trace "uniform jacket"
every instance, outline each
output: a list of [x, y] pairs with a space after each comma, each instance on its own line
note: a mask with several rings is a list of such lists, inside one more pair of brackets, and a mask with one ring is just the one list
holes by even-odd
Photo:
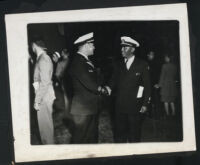
[[34, 83], [38, 83], [38, 86], [36, 90], [35, 88], [35, 101], [36, 103], [49, 102], [53, 101], [55, 98], [54, 90], [52, 84], [53, 65], [53, 64], [49, 56], [45, 53], [43, 53], [43, 54], [39, 56], [36, 62], [34, 70]]
[[[131, 65], [129, 70], [127, 70], [126, 65], [123, 61], [119, 63], [119, 64], [114, 73], [110, 82], [110, 86], [115, 94], [115, 106], [116, 112], [129, 113], [137, 113], [139, 112], [142, 105], [146, 107], [150, 99], [150, 89], [151, 91], [150, 85], [149, 68], [146, 62], [135, 57], [134, 61]], [[138, 91], [140, 86], [144, 87], [143, 95], [142, 98], [137, 98]]]
[[99, 94], [98, 90], [97, 75], [96, 69], [92, 66], [89, 63], [87, 59], [79, 54], [76, 54], [72, 62], [70, 69], [70, 74], [72, 78], [73, 90], [73, 95], [71, 109], [71, 114], [78, 115], [87, 115], [96, 114], [97, 112], [98, 106], [97, 108]]

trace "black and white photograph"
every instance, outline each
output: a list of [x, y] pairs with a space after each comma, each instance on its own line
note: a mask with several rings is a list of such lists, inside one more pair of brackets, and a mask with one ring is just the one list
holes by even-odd
[[[100, 9], [19, 14], [6, 15], [6, 24], [10, 80], [12, 113], [15, 154], [16, 160], [20, 162], [29, 161], [67, 159], [116, 156], [191, 151], [196, 149], [195, 139], [193, 105], [190, 58], [189, 36], [186, 4], [144, 6]], [[10, 29], [15, 23], [15, 30]], [[24, 153], [30, 156], [24, 157]], [[31, 156], [31, 152], [36, 153]]]
[[119, 21], [117, 22], [69, 23], [57, 24], [28, 24], [28, 33], [30, 53], [29, 69], [31, 102], [30, 106], [31, 122], [31, 144], [78, 144], [101, 143], [153, 142], [182, 141], [182, 120], [180, 71], [179, 32], [179, 21]]

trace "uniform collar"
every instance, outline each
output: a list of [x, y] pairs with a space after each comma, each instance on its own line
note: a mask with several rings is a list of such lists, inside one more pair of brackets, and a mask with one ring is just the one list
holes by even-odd
[[135, 55], [133, 55], [133, 56], [127, 59], [126, 57], [124, 60], [126, 62], [130, 61], [133, 62], [135, 58]]
[[46, 54], [46, 51], [39, 51], [36, 59], [38, 60], [45, 52]]
[[126, 65], [126, 69], [129, 70], [130, 69], [132, 65], [135, 60], [135, 56], [133, 56], [128, 59], [124, 59], [124, 61]]
[[85, 58], [85, 59], [89, 61], [89, 60], [88, 56], [84, 54], [81, 52], [76, 52], [79, 54]]

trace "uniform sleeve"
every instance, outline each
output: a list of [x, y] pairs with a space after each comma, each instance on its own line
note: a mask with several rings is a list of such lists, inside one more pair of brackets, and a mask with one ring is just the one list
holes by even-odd
[[85, 88], [91, 92], [95, 93], [96, 94], [100, 93], [98, 92], [98, 88], [97, 79], [94, 78], [97, 77], [91, 74], [95, 74], [89, 72], [86, 64], [83, 63], [85, 62], [80, 62], [74, 65], [76, 66], [73, 66], [71, 72], [72, 76], [80, 82]]
[[146, 63], [145, 66], [146, 67], [144, 67], [142, 76], [143, 76], [144, 91], [144, 97], [143, 106], [147, 106], [148, 102], [149, 104], [151, 93], [151, 87], [150, 80], [149, 67]]
[[52, 59], [41, 59], [40, 63], [39, 64], [39, 69], [40, 79], [41, 79], [39, 84], [39, 88], [36, 93], [35, 102], [37, 103], [41, 103], [42, 99], [47, 91], [49, 86], [49, 84], [50, 86], [52, 82], [51, 78], [52, 80], [52, 72], [53, 68], [52, 68], [53, 66], [51, 60]]

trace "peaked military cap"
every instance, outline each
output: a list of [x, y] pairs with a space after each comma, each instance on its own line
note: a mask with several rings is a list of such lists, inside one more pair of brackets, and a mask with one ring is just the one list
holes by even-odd
[[138, 42], [130, 37], [124, 36], [122, 36], [121, 39], [121, 45], [129, 46], [138, 47], [140, 46]]

